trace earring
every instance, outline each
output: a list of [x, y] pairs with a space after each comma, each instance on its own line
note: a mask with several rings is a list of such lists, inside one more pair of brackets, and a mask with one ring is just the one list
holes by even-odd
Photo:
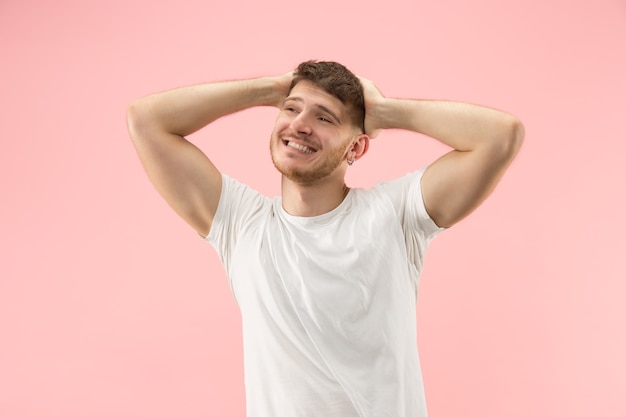
[[352, 166], [355, 161], [355, 160], [354, 156], [353, 158], [347, 161], [348, 165], [351, 166]]

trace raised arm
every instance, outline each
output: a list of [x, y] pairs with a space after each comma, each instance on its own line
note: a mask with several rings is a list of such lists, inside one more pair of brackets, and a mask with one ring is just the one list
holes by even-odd
[[292, 77], [290, 73], [282, 76], [204, 84], [176, 89], [148, 96], [130, 104], [127, 115], [129, 132], [138, 154], [151, 181], [170, 206], [203, 237], [208, 234], [218, 203], [221, 191], [221, 174], [205, 155], [185, 137], [221, 117], [254, 106], [279, 106], [286, 95]]
[[437, 160], [427, 168], [422, 179], [422, 191], [426, 209], [435, 222], [441, 227], [450, 227], [470, 213], [488, 197], [514, 158], [523, 141], [524, 131], [522, 123], [512, 115], [496, 110], [466, 103], [424, 100], [406, 100], [385, 98], [370, 81], [362, 79], [366, 103], [366, 131], [375, 137], [379, 129], [398, 128], [418, 132], [436, 139], [454, 149]]

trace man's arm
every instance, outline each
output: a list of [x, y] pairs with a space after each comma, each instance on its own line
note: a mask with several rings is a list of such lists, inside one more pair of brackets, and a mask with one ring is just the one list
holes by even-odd
[[149, 178], [170, 206], [203, 237], [207, 235], [217, 208], [222, 186], [221, 174], [206, 156], [194, 145], [184, 138], [220, 117], [254, 106], [280, 106], [286, 94], [293, 75], [289, 73], [282, 76], [205, 84], [181, 88], [152, 95], [138, 100], [130, 105], [127, 116], [130, 135]]
[[424, 100], [405, 100], [385, 98], [370, 81], [362, 79], [366, 102], [366, 131], [375, 137], [379, 129], [397, 128], [418, 132], [436, 139], [454, 149], [437, 160], [427, 168], [422, 179], [422, 191], [426, 209], [437, 225], [441, 227], [449, 227], [465, 217], [481, 204], [491, 193], [518, 151], [523, 141], [524, 133], [523, 125], [515, 116], [499, 111], [466, 103]]

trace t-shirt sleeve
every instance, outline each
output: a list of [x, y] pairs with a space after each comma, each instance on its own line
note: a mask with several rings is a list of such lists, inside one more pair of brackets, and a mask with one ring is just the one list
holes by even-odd
[[271, 200], [234, 179], [222, 173], [222, 189], [217, 209], [209, 233], [205, 239], [214, 247], [228, 275], [229, 275], [231, 255], [244, 229], [261, 210], [269, 204], [271, 204]]
[[410, 261], [420, 270], [426, 249], [430, 241], [438, 234], [445, 229], [438, 226], [430, 216], [426, 210], [423, 198], [421, 184], [421, 180], [426, 167], [416, 172], [408, 174], [403, 177], [377, 185], [390, 199], [400, 220], [405, 237], [407, 252]]

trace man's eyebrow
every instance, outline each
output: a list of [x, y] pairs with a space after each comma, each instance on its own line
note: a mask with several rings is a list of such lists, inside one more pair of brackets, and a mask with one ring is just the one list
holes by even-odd
[[[320, 110], [324, 112], [329, 114], [338, 124], [342, 124], [341, 119], [332, 111], [327, 107], [323, 105], [319, 104], [315, 104], [314, 106]], [[283, 104], [288, 102], [289, 101], [303, 102], [304, 101], [301, 97], [295, 96], [288, 96], [290, 97], [286, 97]]]
[[341, 121], [341, 120], [336, 114], [326, 107], [322, 105], [316, 104], [315, 106], [324, 112], [328, 113], [331, 117], [335, 119], [335, 120], [338, 124], [342, 124]]

